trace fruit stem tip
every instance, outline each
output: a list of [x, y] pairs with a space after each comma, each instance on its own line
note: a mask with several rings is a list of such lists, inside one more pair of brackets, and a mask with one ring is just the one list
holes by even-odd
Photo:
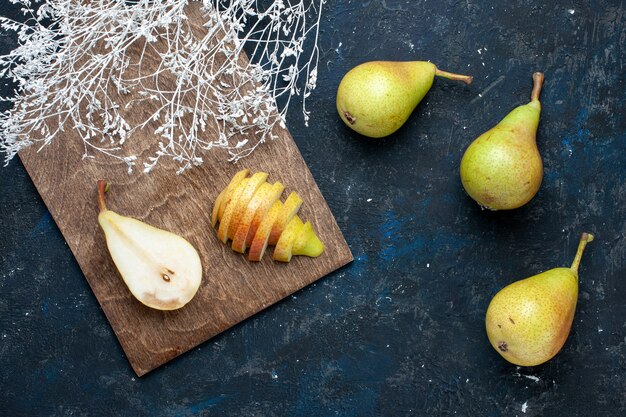
[[101, 212], [105, 211], [107, 210], [105, 202], [104, 194], [109, 191], [109, 185], [106, 181], [102, 180], [98, 180], [97, 184], [98, 190], [98, 203], [100, 211]]
[[453, 80], [456, 80], [464, 82], [468, 85], [472, 84], [473, 78], [472, 76], [471, 76], [452, 73], [445, 71], [441, 70], [437, 67], [436, 70], [435, 74], [438, 76], [446, 78]]
[[593, 241], [594, 237], [592, 234], [584, 232], [581, 236], [579, 244], [575, 258], [572, 264], [571, 268], [577, 275], [579, 265], [582, 258], [582, 255], [587, 244], [588, 243]]
[[531, 101], [539, 100], [539, 99], [543, 84], [545, 78], [543, 73], [541, 72], [535, 72], [533, 75], [533, 89], [531, 95]]

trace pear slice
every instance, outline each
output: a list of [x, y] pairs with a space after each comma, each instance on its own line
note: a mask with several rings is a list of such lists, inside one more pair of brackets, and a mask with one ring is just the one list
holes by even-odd
[[218, 220], [223, 214], [223, 209], [221, 214], [220, 211], [222, 205], [226, 206], [230, 201], [233, 192], [236, 187], [249, 173], [249, 169], [245, 169], [236, 173], [228, 185], [218, 196], [214, 204], [212, 212], [212, 227], [216, 227], [215, 226]]
[[271, 207], [263, 218], [257, 230], [250, 247], [249, 256], [249, 261], [260, 261], [262, 258], [267, 248], [270, 235], [274, 224], [284, 205], [280, 201], [276, 201]]
[[230, 204], [234, 204], [233, 214], [230, 222], [228, 226], [228, 233], [227, 231], [228, 238], [232, 239], [243, 218], [246, 209], [255, 193], [266, 180], [269, 174], [264, 172], [257, 172], [251, 176], [247, 184], [237, 200], [233, 200]]
[[294, 242], [298, 235], [300, 230], [304, 225], [302, 221], [298, 216], [293, 216], [281, 234], [279, 239], [275, 247], [273, 255], [274, 260], [282, 262], [290, 262], [292, 255], [292, 250]]
[[285, 186], [278, 182], [273, 185], [266, 183], [262, 184], [252, 198], [246, 208], [239, 226], [233, 238], [232, 249], [237, 252], [244, 253], [247, 246], [246, 242], [249, 234], [252, 228], [252, 223], [255, 217], [260, 217], [265, 214], [271, 205], [279, 198]]
[[292, 219], [281, 235], [274, 250], [273, 259], [282, 262], [290, 262], [292, 256], [304, 255], [310, 257], [319, 257], [323, 252], [324, 246], [314, 231], [310, 222], [303, 223], [301, 219], [296, 214]]
[[219, 219], [218, 238], [225, 244], [228, 240], [228, 234], [229, 226], [235, 210], [237, 204], [236, 204], [239, 200], [242, 193], [245, 189], [247, 185], [251, 178], [244, 178], [234, 189], [231, 197], [229, 202], [225, 206], [223, 215], [219, 215]]
[[279, 239], [281, 234], [291, 220], [297, 213], [301, 206], [303, 201], [296, 192], [292, 192], [284, 203], [283, 209], [279, 214], [272, 228], [268, 242], [269, 245], [276, 245]]
[[226, 209], [226, 208], [232, 199], [238, 185], [246, 178], [250, 171], [246, 169], [237, 173], [236, 176], [239, 176], [241, 178], [233, 181], [230, 187], [227, 191], [220, 203], [220, 206], [218, 210], [218, 220], [222, 218]]
[[293, 244], [292, 251], [292, 255], [295, 256], [302, 255], [310, 257], [318, 257], [324, 252], [324, 246], [316, 234], [310, 222], [308, 220], [301, 229]]
[[250, 226], [246, 240], [246, 246], [249, 247], [252, 243], [254, 237], [263, 218], [268, 211], [274, 204], [275, 202], [279, 200], [284, 190], [284, 186], [279, 182], [276, 182], [273, 186], [272, 190], [265, 201], [263, 201], [261, 205], [255, 214]]
[[193, 246], [185, 239], [175, 234], [149, 225], [133, 218], [122, 216], [106, 208], [104, 196], [107, 185], [102, 179], [98, 184], [98, 199], [100, 210], [98, 221], [105, 234], [107, 245], [112, 258], [125, 283], [135, 298], [148, 307], [160, 310], [176, 310], [187, 304], [197, 293], [202, 277], [202, 267], [199, 255]]
[[260, 186], [246, 207], [239, 225], [232, 238], [232, 249], [237, 252], [241, 253], [245, 253], [245, 238], [244, 234], [247, 235], [247, 230], [249, 227], [252, 219], [261, 202], [267, 195], [271, 188], [271, 184], [266, 182]]

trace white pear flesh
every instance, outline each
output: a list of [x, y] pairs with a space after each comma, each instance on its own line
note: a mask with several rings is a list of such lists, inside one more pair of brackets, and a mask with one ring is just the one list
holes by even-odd
[[124, 281], [131, 292], [140, 302], [149, 307], [160, 310], [174, 310], [183, 307], [194, 297], [200, 286], [202, 275], [201, 260], [196, 250], [187, 240], [173, 233], [154, 227], [135, 219], [119, 215], [112, 211], [104, 209], [98, 216], [98, 220], [105, 234], [108, 248], [112, 258]]

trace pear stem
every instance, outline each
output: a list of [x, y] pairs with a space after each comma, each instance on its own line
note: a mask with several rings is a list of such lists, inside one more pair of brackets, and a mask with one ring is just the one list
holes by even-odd
[[462, 81], [469, 85], [471, 84], [473, 80], [472, 76], [457, 74], [444, 71], [437, 68], [436, 69], [435, 75], [453, 80], [457, 80]]
[[544, 74], [541, 72], [535, 72], [533, 75], [533, 89], [531, 95], [531, 101], [539, 100], [540, 95], [542, 88], [544, 80]]
[[106, 181], [102, 180], [98, 180], [97, 184], [98, 188], [98, 203], [100, 211], [101, 212], [105, 211], [107, 210], [104, 196], [105, 194], [108, 190], [108, 185]]
[[594, 236], [589, 233], [582, 233], [576, 255], [571, 267], [572, 271], [576, 274], [578, 274], [578, 268], [585, 248], [588, 243], [594, 240]]

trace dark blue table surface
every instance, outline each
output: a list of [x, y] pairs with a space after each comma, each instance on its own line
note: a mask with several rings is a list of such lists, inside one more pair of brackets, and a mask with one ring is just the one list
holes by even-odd
[[[623, 108], [626, 103], [626, 5], [619, 1], [514, 1], [502, 6], [487, 1], [329, 0], [326, 4], [320, 39], [321, 56], [318, 87], [311, 99], [312, 125], [306, 129], [295, 107], [287, 123], [356, 257], [353, 263], [142, 378], [136, 378], [78, 266], [20, 162], [16, 159], [0, 170], [0, 416], [178, 416], [626, 416], [626, 238], [626, 119]], [[507, 283], [556, 266], [570, 265], [581, 231], [591, 231], [598, 237], [589, 247], [581, 266], [580, 295], [573, 329], [561, 353], [546, 365], [521, 369], [505, 362], [489, 345], [484, 328], [484, 315], [490, 298]], [[457, 171], [465, 146], [517, 105], [528, 100], [534, 70], [546, 71], [538, 145], [544, 160], [545, 178], [537, 197], [523, 208], [509, 212], [483, 212], [463, 191]], [[335, 91], [343, 74], [358, 63], [374, 59], [431, 60], [446, 70], [471, 73], [476, 79], [471, 88], [440, 79], [398, 134], [384, 140], [366, 140], [346, 128], [335, 113]], [[1, 33], [0, 52], [5, 53], [17, 45], [14, 36]], [[0, 14], [16, 16], [15, 7], [4, 1]]]

